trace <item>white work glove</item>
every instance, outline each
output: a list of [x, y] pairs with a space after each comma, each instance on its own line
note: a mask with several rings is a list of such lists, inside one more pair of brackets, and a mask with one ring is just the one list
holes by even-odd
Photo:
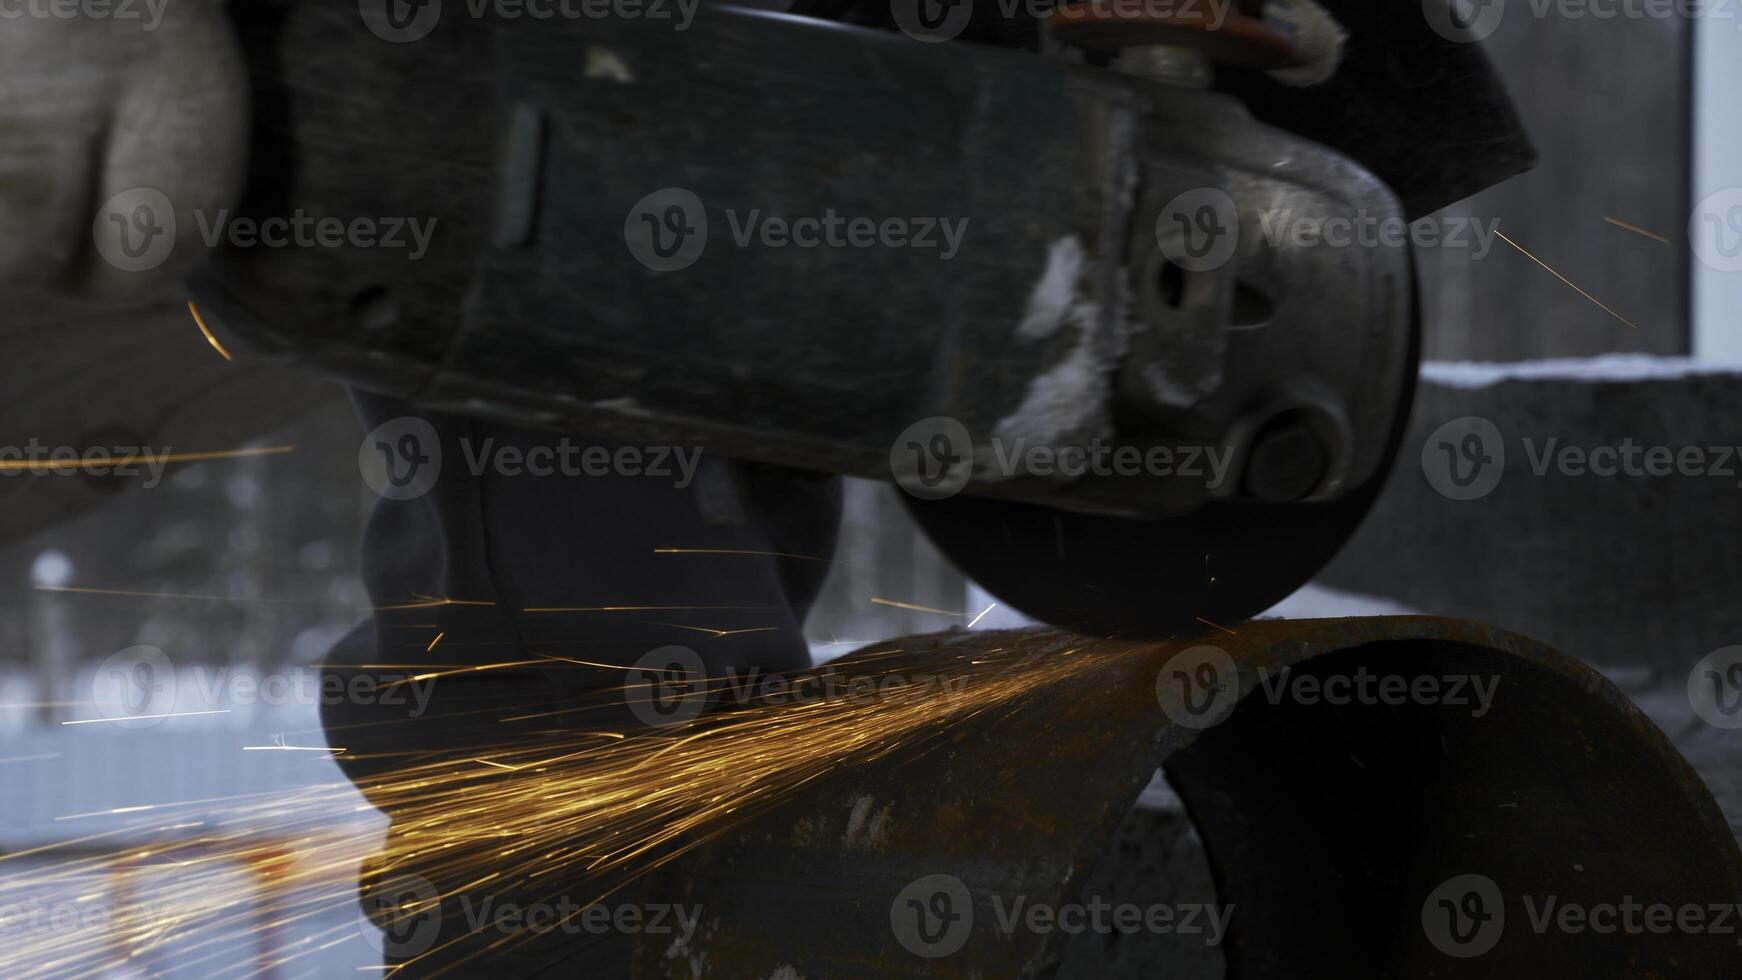
[[193, 212], [211, 213], [234, 204], [244, 169], [248, 99], [240, 50], [221, 0], [0, 0], [0, 295], [14, 302], [68, 298], [110, 306], [130, 306], [160, 299], [204, 249], [170, 248], [169, 227], [188, 245], [199, 235]]
[[[233, 449], [261, 440], [314, 411], [331, 411], [332, 425], [346, 426], [348, 411], [337, 390], [302, 370], [271, 364], [232, 343], [233, 362], [209, 345], [184, 304], [178, 282], [191, 264], [207, 254], [199, 222], [235, 205], [243, 179], [249, 100], [239, 46], [221, 0], [0, 0], [0, 358], [8, 367], [8, 383], [0, 389], [0, 449], [37, 445], [77, 450], [137, 446], [152, 454]], [[115, 501], [118, 488], [141, 487], [143, 478], [58, 476], [0, 473], [0, 544], [37, 533]], [[141, 229], [173, 225], [177, 236], [148, 241]]]

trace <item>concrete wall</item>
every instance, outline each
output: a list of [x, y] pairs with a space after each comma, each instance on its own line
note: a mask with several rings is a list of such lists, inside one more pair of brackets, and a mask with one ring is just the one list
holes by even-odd
[[[1718, 647], [1742, 643], [1742, 448], [1742, 374], [1683, 373], [1686, 363], [1640, 359], [1503, 370], [1430, 367], [1390, 483], [1365, 525], [1319, 580], [1330, 587], [1390, 598], [1419, 611], [1475, 619], [1529, 635], [1596, 664], [1642, 664], [1679, 671]], [[1636, 446], [1634, 475], [1594, 473], [1589, 457], [1600, 446], [1624, 450]]]

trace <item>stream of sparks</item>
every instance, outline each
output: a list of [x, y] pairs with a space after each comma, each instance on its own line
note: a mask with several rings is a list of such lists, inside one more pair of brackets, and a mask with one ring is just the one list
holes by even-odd
[[[411, 868], [449, 895], [495, 881], [509, 883], [586, 880], [595, 901], [740, 825], [833, 771], [909, 752], [920, 753], [966, 717], [1015, 707], [1040, 690], [1130, 651], [1112, 645], [1041, 655], [1018, 641], [1009, 649], [929, 650], [925, 671], [956, 683], [898, 687], [870, 698], [840, 691], [806, 700], [757, 703], [642, 732], [557, 730], [470, 756], [402, 766], [359, 785], [371, 802], [395, 816], [378, 866]], [[261, 975], [356, 937], [357, 862], [380, 846], [375, 827], [332, 826], [335, 809], [362, 810], [349, 782], [333, 782], [296, 791], [124, 808], [61, 818], [76, 828], [79, 819], [126, 814], [131, 826], [0, 857], [0, 908], [18, 907], [46, 891], [84, 893], [116, 883], [143, 890], [158, 876], [174, 882], [165, 901], [124, 903], [97, 929], [18, 931], [0, 946], [0, 977], [92, 977], [149, 966], [152, 953], [174, 939], [175, 968], [183, 974], [230, 977]], [[902, 650], [889, 649], [853, 658], [867, 677]], [[480, 954], [527, 938], [507, 932], [485, 944]], [[467, 937], [445, 933], [427, 957]], [[346, 926], [324, 926], [336, 908], [346, 911]], [[237, 935], [266, 937], [239, 953]], [[271, 897], [260, 888], [263, 869]]]

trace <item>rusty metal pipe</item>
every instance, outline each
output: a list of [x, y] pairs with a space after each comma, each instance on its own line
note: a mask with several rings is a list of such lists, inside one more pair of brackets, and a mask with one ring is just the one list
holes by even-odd
[[[1734, 906], [1742, 897], [1742, 854], [1706, 788], [1661, 732], [1610, 683], [1581, 663], [1525, 638], [1465, 622], [1414, 617], [1244, 624], [1237, 629], [1152, 645], [1087, 640], [1056, 632], [945, 634], [902, 641], [901, 656], [880, 655], [863, 669], [892, 674], [938, 669], [952, 658], [1016, 644], [1037, 655], [1103, 658], [1019, 703], [954, 722], [940, 743], [842, 772], [643, 882], [644, 889], [704, 905], [705, 925], [689, 949], [650, 942], [635, 953], [638, 975], [685, 977], [1049, 976], [1061, 962], [1064, 935], [1001, 931], [993, 897], [1025, 895], [1031, 903], [1072, 903], [1157, 766], [1163, 766], [1203, 835], [1222, 906], [1233, 906], [1225, 947], [1229, 977], [1380, 976], [1722, 976], [1736, 965], [1734, 935], [1647, 932], [1599, 935], [1533, 927], [1542, 902]], [[945, 956], [916, 956], [898, 937], [899, 897], [917, 881], [940, 876], [960, 882], [967, 930]], [[1361, 675], [1441, 681], [1439, 700], [1332, 704], [1276, 694]], [[1493, 885], [1504, 922], [1438, 935], [1434, 910], [1471, 910], [1470, 874]], [[1480, 680], [1493, 695], [1485, 712], [1444, 695], [1452, 677]]]

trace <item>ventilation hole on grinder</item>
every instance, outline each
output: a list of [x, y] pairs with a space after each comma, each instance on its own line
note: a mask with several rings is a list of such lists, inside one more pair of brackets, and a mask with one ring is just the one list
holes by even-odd
[[1274, 306], [1266, 295], [1242, 282], [1236, 283], [1229, 325], [1229, 329], [1251, 329], [1267, 325], [1274, 316]]
[[1157, 289], [1162, 302], [1171, 309], [1181, 309], [1185, 287], [1185, 272], [1181, 267], [1163, 258], [1157, 274]]

